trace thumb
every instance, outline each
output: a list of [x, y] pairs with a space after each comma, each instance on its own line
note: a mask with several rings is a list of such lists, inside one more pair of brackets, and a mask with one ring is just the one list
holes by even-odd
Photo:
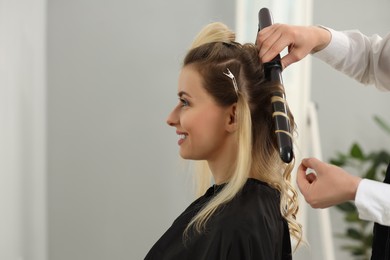
[[302, 160], [302, 164], [307, 168], [312, 168], [310, 169], [316, 170], [321, 162], [321, 161], [315, 158], [306, 158]]
[[302, 194], [304, 194], [307, 186], [311, 184], [310, 183], [306, 176], [306, 172], [307, 168], [305, 165], [301, 163], [299, 167], [298, 167], [296, 179], [297, 185]]
[[288, 54], [281, 59], [282, 70], [283, 70], [293, 63], [295, 62], [293, 58], [291, 57], [292, 56]]
[[283, 68], [285, 68], [292, 64], [301, 60], [305, 57], [306, 57], [308, 53], [305, 49], [299, 48], [294, 47], [296, 46], [290, 45], [289, 48], [288, 54], [285, 55], [281, 60]]

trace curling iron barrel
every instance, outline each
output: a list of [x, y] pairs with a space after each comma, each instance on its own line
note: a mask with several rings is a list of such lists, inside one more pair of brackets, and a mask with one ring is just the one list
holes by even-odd
[[[275, 126], [275, 132], [279, 149], [279, 153], [282, 160], [286, 163], [290, 163], [294, 157], [293, 153], [292, 136], [290, 128], [290, 124], [288, 116], [287, 111], [285, 96], [283, 92], [277, 92], [273, 93], [271, 100], [272, 105], [274, 122]], [[274, 58], [270, 62], [264, 63], [264, 69], [266, 80], [274, 82], [278, 84], [283, 88], [283, 84], [281, 72], [282, 72], [281, 59], [279, 54]], [[258, 31], [273, 24], [272, 19], [270, 12], [267, 8], [262, 8], [259, 12], [259, 20]]]

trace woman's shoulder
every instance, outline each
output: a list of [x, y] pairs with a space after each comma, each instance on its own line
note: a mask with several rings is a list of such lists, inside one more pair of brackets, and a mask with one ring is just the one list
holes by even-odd
[[255, 202], [259, 200], [263, 202], [269, 202], [274, 201], [278, 203], [279, 203], [280, 199], [280, 192], [276, 189], [272, 187], [268, 184], [264, 182], [257, 179], [251, 178], [249, 178], [243, 187], [241, 191], [237, 194], [237, 198], [240, 199], [249, 200]]
[[278, 191], [267, 184], [266, 183], [256, 179], [248, 179], [243, 188], [236, 196], [234, 199], [222, 207], [221, 213], [225, 220], [230, 221], [257, 222], [267, 219], [278, 220], [282, 219], [280, 211], [280, 195]]
[[244, 186], [241, 192], [231, 201], [222, 207], [220, 211], [216, 213], [213, 223], [214, 229], [226, 235], [231, 233], [237, 236], [241, 235], [247, 237], [258, 236], [259, 232], [263, 234], [268, 233], [270, 236], [276, 232], [278, 234], [284, 229], [284, 219], [280, 212], [280, 198], [278, 191], [265, 183], [255, 179], [249, 179]]

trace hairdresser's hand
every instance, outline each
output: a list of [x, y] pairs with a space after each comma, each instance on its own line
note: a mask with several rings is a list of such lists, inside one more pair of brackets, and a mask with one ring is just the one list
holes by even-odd
[[[354, 200], [358, 186], [361, 180], [361, 178], [351, 175], [341, 168], [336, 166], [325, 163], [315, 158], [310, 158], [308, 159], [303, 159], [301, 164], [298, 169], [297, 176], [297, 181], [298, 187], [305, 198], [306, 202], [310, 204], [314, 208], [325, 208], [345, 202], [349, 200]], [[312, 173], [306, 175], [306, 171], [308, 168], [313, 169], [317, 174]]]
[[331, 39], [331, 35], [329, 31], [323, 28], [314, 26], [294, 26], [283, 24], [275, 24], [261, 30], [258, 34], [256, 42], [260, 49], [259, 55], [262, 62], [267, 62], [273, 59], [278, 54], [288, 46], [288, 54], [281, 59], [282, 66], [285, 68], [291, 64], [304, 58], [307, 54], [319, 51], [327, 46]]

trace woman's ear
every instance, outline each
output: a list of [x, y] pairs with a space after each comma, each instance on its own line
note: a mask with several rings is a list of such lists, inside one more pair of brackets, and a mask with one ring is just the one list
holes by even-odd
[[232, 133], [236, 131], [237, 129], [237, 103], [235, 103], [229, 107], [227, 111], [227, 119], [226, 130], [230, 133]]

